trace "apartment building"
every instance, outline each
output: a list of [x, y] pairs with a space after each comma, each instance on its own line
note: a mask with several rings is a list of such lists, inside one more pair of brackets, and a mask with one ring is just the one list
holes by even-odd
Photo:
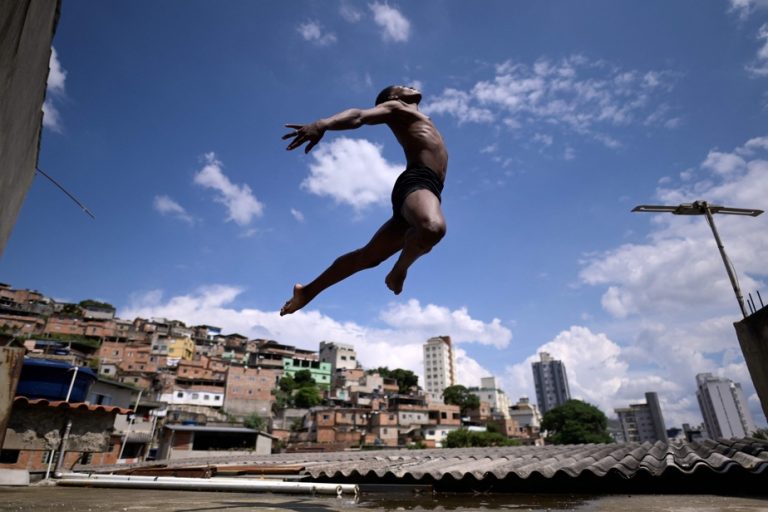
[[442, 392], [448, 387], [456, 385], [455, 360], [455, 355], [453, 350], [450, 336], [437, 336], [429, 339], [423, 346], [423, 360], [424, 368], [425, 388], [428, 398], [432, 401], [442, 402]]
[[571, 398], [565, 365], [563, 362], [552, 358], [548, 352], [540, 352], [540, 361], [532, 363], [533, 376], [539, 410], [544, 414], [553, 408], [563, 404]]

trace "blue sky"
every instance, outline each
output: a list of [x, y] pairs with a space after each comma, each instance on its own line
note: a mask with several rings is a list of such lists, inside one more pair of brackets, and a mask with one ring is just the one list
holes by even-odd
[[[695, 397], [695, 373], [710, 371], [742, 383], [759, 424], [765, 423], [731, 324], [741, 315], [704, 219], [629, 213], [636, 204], [674, 204], [701, 199], [730, 206], [768, 209], [768, 3], [764, 0], [614, 2], [594, 1], [251, 2], [65, 2], [55, 40], [39, 164], [96, 213], [92, 221], [44, 178], [35, 179], [0, 263], [0, 280], [20, 288], [33, 288], [61, 300], [102, 299], [115, 305], [123, 318], [163, 316], [315, 349], [322, 339], [354, 343], [365, 366], [401, 366], [421, 373], [421, 344], [430, 336], [448, 334], [457, 342], [460, 383], [477, 386], [482, 376], [495, 375], [510, 397], [534, 396], [530, 364], [543, 349], [566, 362], [573, 394], [613, 414], [613, 408], [642, 400], [646, 391], [658, 391], [668, 426], [702, 422]], [[281, 318], [277, 313], [295, 282], [309, 282], [338, 255], [364, 244], [390, 213], [389, 190], [406, 159], [384, 125], [328, 134], [312, 153], [286, 152], [282, 124], [309, 122], [350, 107], [369, 107], [379, 90], [392, 83], [415, 84], [425, 92], [422, 106], [443, 133], [451, 156], [443, 202], [448, 228], [446, 239], [412, 268], [402, 296], [391, 295], [382, 282], [393, 260], [329, 289], [301, 312]], [[757, 218], [717, 217], [718, 226], [746, 293], [765, 289], [768, 215]]]

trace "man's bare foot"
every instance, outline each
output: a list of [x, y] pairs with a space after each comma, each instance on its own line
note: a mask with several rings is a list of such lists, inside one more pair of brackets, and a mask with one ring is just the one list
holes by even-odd
[[305, 306], [309, 302], [306, 298], [303, 292], [304, 287], [300, 284], [296, 284], [293, 290], [293, 294], [292, 298], [288, 300], [280, 310], [280, 316], [291, 314]]
[[402, 291], [403, 287], [407, 274], [407, 270], [399, 271], [396, 266], [388, 274], [385, 279], [385, 283], [388, 288], [393, 291], [395, 295], [399, 295]]

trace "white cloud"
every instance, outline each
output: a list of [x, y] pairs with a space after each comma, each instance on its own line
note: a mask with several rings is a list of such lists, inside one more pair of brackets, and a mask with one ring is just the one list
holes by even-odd
[[410, 34], [410, 23], [408, 19], [404, 17], [400, 11], [395, 8], [383, 3], [375, 2], [369, 6], [374, 15], [374, 22], [382, 28], [382, 36], [385, 41], [402, 42], [408, 41]]
[[309, 21], [298, 25], [297, 30], [305, 40], [313, 43], [319, 46], [326, 46], [336, 42], [337, 39], [335, 34], [331, 32], [324, 32], [320, 23], [316, 21]]
[[290, 211], [295, 220], [299, 222], [304, 222], [305, 220], [304, 214], [300, 211], [296, 209], [292, 208], [291, 207]]
[[757, 38], [762, 44], [757, 53], [756, 58], [753, 64], [747, 66], [747, 70], [752, 74], [759, 77], [768, 76], [768, 24], [763, 24], [760, 28], [758, 32]]
[[47, 82], [47, 98], [44, 103], [42, 108], [43, 112], [43, 126], [59, 133], [62, 131], [61, 117], [55, 103], [66, 95], [65, 86], [67, 71], [61, 66], [56, 49], [52, 47], [49, 62], [49, 72]]
[[171, 215], [190, 224], [194, 223], [193, 217], [177, 202], [168, 196], [164, 195], [160, 195], [154, 197], [153, 204], [154, 209], [163, 215]]
[[[648, 214], [651, 229], [645, 243], [626, 244], [585, 259], [580, 278], [584, 284], [606, 287], [601, 300], [604, 310], [622, 322], [614, 324], [630, 342], [622, 351], [626, 361], [638, 367], [649, 368], [677, 387], [668, 393], [665, 400], [681, 416], [697, 417], [694, 377], [697, 372], [713, 372], [741, 383], [748, 394], [753, 388], [739, 349], [732, 323], [740, 318], [740, 313], [728, 276], [706, 220], [701, 216], [686, 217], [667, 214]], [[768, 137], [756, 137], [730, 152], [711, 150], [699, 167], [687, 170], [677, 185], [671, 177], [660, 182], [657, 197], [658, 203], [673, 205], [703, 199], [715, 204], [737, 207], [766, 209], [768, 187]], [[764, 262], [768, 256], [768, 216], [752, 217], [715, 215], [715, 221], [729, 257], [732, 261], [744, 293], [764, 287], [766, 272]], [[759, 408], [752, 408], [757, 420], [763, 422]]]
[[332, 197], [336, 202], [350, 205], [358, 212], [372, 205], [388, 203], [391, 190], [395, 180], [404, 167], [400, 164], [392, 164], [386, 161], [381, 153], [381, 147], [364, 139], [351, 139], [344, 137], [338, 137], [329, 143], [320, 146], [312, 152], [314, 160], [310, 165], [310, 175], [301, 183], [302, 187], [315, 195]]
[[730, 10], [738, 15], [740, 19], [744, 20], [748, 18], [756, 9], [768, 7], [768, 0], [729, 0], [730, 6]]
[[427, 102], [423, 108], [426, 113], [452, 115], [462, 122], [491, 123], [500, 116], [509, 127], [530, 125], [539, 130], [550, 130], [555, 126], [590, 137], [610, 147], [620, 147], [619, 141], [609, 134], [617, 128], [637, 124], [675, 126], [680, 122], [671, 117], [672, 108], [662, 103], [663, 97], [671, 91], [676, 75], [667, 71], [649, 71], [625, 70], [601, 61], [591, 61], [579, 55], [555, 61], [540, 59], [530, 65], [508, 61], [495, 67], [495, 76], [477, 82], [467, 90], [448, 88], [440, 96]]
[[442, 332], [451, 335], [454, 340], [468, 343], [472, 342], [484, 345], [490, 345], [500, 349], [507, 347], [512, 338], [512, 334], [510, 330], [502, 325], [498, 318], [494, 318], [489, 324], [472, 318], [466, 308], [455, 310], [430, 304], [423, 308], [417, 299], [411, 299], [406, 303], [394, 303], [386, 310], [381, 313], [380, 318], [387, 324], [399, 330], [406, 330], [410, 332], [419, 332], [422, 337], [429, 337], [435, 335], [430, 333]]
[[205, 166], [194, 176], [194, 183], [204, 187], [213, 189], [218, 192], [215, 201], [225, 205], [228, 211], [228, 219], [241, 226], [246, 226], [252, 221], [253, 217], [260, 217], [263, 213], [264, 206], [253, 194], [248, 184], [239, 185], [233, 184], [223, 172], [221, 163], [214, 153], [209, 153], [204, 156]]
[[63, 69], [58, 58], [58, 54], [55, 48], [51, 47], [51, 54], [49, 64], [49, 73], [47, 81], [47, 86], [48, 92], [59, 95], [63, 95], [65, 92], [65, 84], [67, 75], [67, 71]]
[[350, 3], [343, 2], [339, 8], [339, 12], [342, 18], [351, 23], [356, 23], [361, 20], [363, 15], [361, 11], [354, 5]]
[[[510, 340], [511, 334], [494, 320], [488, 323], [469, 317], [467, 310], [451, 311], [441, 306], [427, 305], [423, 308], [416, 302], [413, 308], [427, 312], [439, 311], [440, 315], [431, 317], [430, 322], [414, 324], [412, 319], [399, 316], [397, 305], [392, 305], [380, 315], [388, 319], [384, 328], [372, 328], [352, 322], [342, 322], [309, 308], [297, 312], [288, 317], [280, 317], [277, 308], [272, 312], [246, 308], [238, 309], [231, 305], [244, 290], [236, 286], [213, 285], [200, 288], [192, 293], [164, 299], [162, 291], [156, 290], [132, 296], [128, 306], [120, 309], [120, 316], [127, 319], [161, 317], [177, 319], [190, 325], [211, 324], [219, 326], [227, 333], [236, 332], [249, 337], [273, 339], [305, 349], [317, 350], [320, 341], [330, 340], [353, 345], [358, 353], [358, 360], [367, 368], [382, 366], [405, 368], [423, 375], [423, 357], [422, 346], [431, 336], [449, 334], [456, 344], [471, 343], [479, 340], [502, 339]], [[460, 381], [466, 385], [477, 385], [481, 377], [491, 374], [462, 349], [457, 348], [457, 370]]]

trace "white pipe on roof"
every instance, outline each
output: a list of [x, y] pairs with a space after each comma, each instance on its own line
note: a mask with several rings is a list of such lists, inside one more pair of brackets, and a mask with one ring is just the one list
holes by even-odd
[[356, 484], [338, 484], [322, 483], [269, 481], [252, 479], [232, 478], [206, 478], [161, 477], [128, 475], [111, 475], [76, 473], [62, 473], [56, 485], [73, 486], [126, 488], [142, 488], [188, 490], [242, 491], [288, 493], [329, 494], [340, 496], [345, 493], [357, 495], [360, 491]]

